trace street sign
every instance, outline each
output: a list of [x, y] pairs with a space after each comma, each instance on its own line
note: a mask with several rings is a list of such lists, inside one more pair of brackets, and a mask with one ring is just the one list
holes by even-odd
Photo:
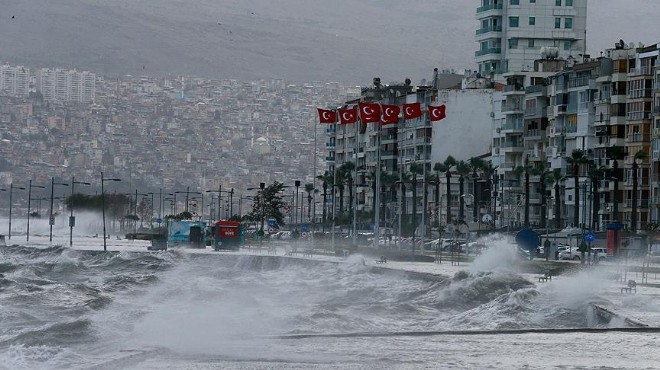
[[596, 237], [596, 235], [592, 232], [590, 231], [584, 234], [584, 239], [587, 243], [591, 243], [595, 241]]
[[163, 221], [163, 219], [161, 218], [159, 218], [155, 221], [159, 224], [161, 224]]
[[69, 227], [75, 227], [75, 216], [70, 216], [69, 219]]
[[55, 224], [55, 218], [54, 216], [50, 216], [49, 221], [49, 225], [52, 226]]

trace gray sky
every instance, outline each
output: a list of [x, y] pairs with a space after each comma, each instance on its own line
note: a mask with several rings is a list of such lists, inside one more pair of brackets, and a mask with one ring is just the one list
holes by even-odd
[[[433, 68], [474, 68], [473, 55], [478, 47], [474, 39], [477, 0], [142, 0], [23, 0], [0, 0], [0, 60], [33, 67], [50, 66], [76, 67], [112, 76], [124, 74], [145, 75], [183, 74], [220, 78], [254, 79], [259, 78], [282, 78], [292, 81], [319, 80], [363, 84], [379, 75], [385, 83], [411, 78], [414, 82], [431, 76]], [[588, 49], [594, 56], [620, 39], [650, 44], [660, 41], [660, 0], [589, 0]]]

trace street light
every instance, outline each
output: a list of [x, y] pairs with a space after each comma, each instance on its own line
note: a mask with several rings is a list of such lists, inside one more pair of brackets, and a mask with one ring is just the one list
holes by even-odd
[[74, 190], [75, 184], [87, 185], [91, 185], [91, 183], [87, 182], [75, 181], [75, 177], [73, 176], [72, 176], [71, 183], [71, 195], [69, 207], [70, 207], [70, 216], [69, 220], [70, 234], [70, 246], [72, 246], [72, 237], [73, 229], [75, 225], [75, 220], [73, 208], [74, 208], [74, 202], [73, 198], [74, 194]]
[[222, 193], [226, 193], [230, 195], [230, 202], [229, 217], [230, 219], [233, 215], [233, 200], [234, 188], [232, 188], [228, 191], [226, 190], [222, 190], [222, 185], [219, 185], [219, 186], [218, 190], [207, 190], [204, 192], [209, 193], [218, 193], [218, 203], [217, 218], [219, 221], [222, 217], [221, 216], [221, 205], [220, 207], [222, 197]]
[[101, 170], [101, 188], [102, 192], [101, 196], [102, 200], [102, 212], [103, 234], [103, 241], [104, 251], [107, 251], [106, 239], [107, 235], [106, 232], [105, 211], [105, 203], [104, 182], [107, 181], [113, 181], [117, 182], [122, 180], [118, 178], [113, 178], [105, 179], [104, 176], [103, 172]]
[[54, 188], [55, 185], [68, 186], [68, 184], [64, 183], [57, 183], [54, 181], [54, 177], [52, 177], [51, 180], [51, 191], [50, 200], [49, 221], [49, 229], [50, 227], [49, 236], [49, 242], [53, 243], [52, 242], [52, 233], [54, 222], [53, 210]]
[[260, 197], [261, 215], [260, 240], [260, 244], [265, 234], [264, 229], [265, 207], [265, 203], [263, 195], [263, 192], [265, 188], [265, 183], [261, 182], [259, 187], [257, 188], [255, 187], [247, 188], [247, 190], [259, 190]]
[[[11, 230], [12, 216], [13, 196], [13, 189], [17, 189], [24, 190], [26, 189], [23, 187], [18, 187], [13, 185], [13, 184], [14, 183], [10, 184], [9, 193], [9, 220], [8, 235], [8, 239], [11, 239]], [[0, 189], [0, 190], [5, 191], [7, 190], [5, 189]]]
[[28, 193], [28, 201], [27, 220], [26, 241], [26, 242], [29, 241], [30, 218], [31, 197], [31, 192], [32, 188], [38, 188], [45, 189], [45, 187], [43, 186], [36, 185], [32, 185], [32, 180], [29, 180]]

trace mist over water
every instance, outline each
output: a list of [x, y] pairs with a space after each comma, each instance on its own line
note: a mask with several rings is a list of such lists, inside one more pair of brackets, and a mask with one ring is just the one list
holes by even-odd
[[[172, 364], [219, 363], [228, 368], [265, 364], [264, 368], [324, 368], [333, 364], [351, 369], [355, 365], [401, 364], [411, 366], [437, 360], [436, 351], [426, 352], [425, 347], [438, 340], [382, 338], [367, 340], [359, 338], [291, 340], [278, 337], [299, 334], [422, 332], [435, 331], [575, 327], [594, 327], [608, 325], [594, 316], [590, 304], [602, 300], [597, 294], [604, 278], [591, 271], [539, 285], [530, 282], [520, 270], [516, 252], [505, 238], [496, 237], [485, 241], [491, 247], [462, 271], [446, 277], [368, 266], [363, 256], [355, 255], [339, 263], [270, 256], [255, 256], [231, 254], [199, 255], [171, 251], [155, 253], [75, 251], [65, 247], [36, 248], [17, 246], [0, 247], [0, 368], [16, 369], [51, 368], [179, 368]], [[458, 357], [456, 367], [468, 366], [468, 357]]]

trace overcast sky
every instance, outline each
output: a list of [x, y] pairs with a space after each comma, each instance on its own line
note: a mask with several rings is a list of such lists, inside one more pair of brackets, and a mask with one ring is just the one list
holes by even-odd
[[[478, 47], [473, 34], [478, 26], [475, 15], [479, 0], [114, 0], [0, 0], [0, 61], [33, 67], [52, 66], [86, 69], [109, 76], [126, 74], [139, 75], [183, 74], [217, 78], [255, 79], [260, 78], [282, 78], [292, 81], [338, 81], [357, 84], [369, 83], [374, 76], [380, 76], [384, 82], [402, 81], [408, 76], [414, 81], [431, 77], [433, 68], [474, 69], [474, 52]], [[594, 57], [620, 39], [648, 44], [660, 42], [660, 0], [589, 0], [588, 50]]]

